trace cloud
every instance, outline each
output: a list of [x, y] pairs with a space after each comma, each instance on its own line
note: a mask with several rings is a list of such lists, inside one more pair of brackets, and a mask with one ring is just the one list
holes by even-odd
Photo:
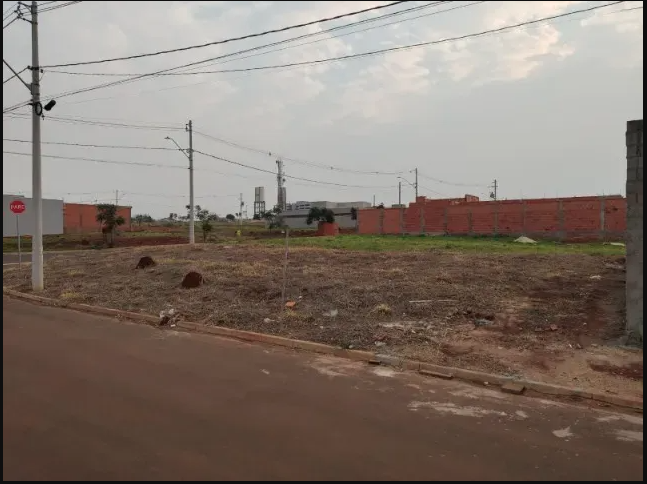
[[[392, 160], [403, 151], [412, 159], [427, 148], [426, 139], [398, 145], [397, 139], [407, 139], [412, 120], [425, 126], [452, 115], [446, 104], [485, 92], [499, 92], [496, 87], [526, 85], [546, 91], [546, 75], [559, 79], [559, 68], [587, 59], [625, 71], [642, 66], [642, 12], [608, 14], [624, 5], [503, 34], [485, 36], [354, 59], [289, 68], [184, 76], [162, 76], [60, 98], [53, 116], [72, 116], [87, 119], [110, 119], [120, 123], [175, 124], [181, 129], [190, 118], [201, 131], [273, 152], [363, 170], [393, 171]], [[45, 71], [42, 80], [43, 95], [50, 96], [115, 81], [119, 73], [145, 73], [217, 57], [306, 34], [318, 35], [237, 56], [200, 63], [192, 72], [248, 68], [317, 60], [463, 35], [557, 14], [599, 2], [552, 2], [457, 2], [432, 8], [421, 2], [264, 37], [136, 60], [65, 68], [58, 70], [105, 74], [101, 77], [77, 76]], [[41, 63], [46, 65], [123, 56], [208, 42], [332, 16], [388, 2], [169, 1], [151, 9], [148, 2], [96, 2], [85, 2], [41, 14]], [[121, 179], [113, 166], [64, 162], [65, 170], [50, 169], [47, 187], [53, 193], [99, 192], [115, 190], [156, 193], [169, 186], [178, 194], [186, 191], [175, 173], [128, 168], [128, 177]], [[351, 192], [352, 198], [367, 199], [394, 183], [392, 179], [370, 178], [294, 164], [286, 168], [296, 176], [374, 188], [358, 189], [290, 183], [291, 194], [300, 199], [342, 197]], [[102, 128], [85, 124], [67, 124], [44, 120], [43, 140], [81, 141], [102, 144], [161, 145], [169, 132]], [[273, 176], [201, 159], [201, 167], [227, 174], [226, 178], [205, 172], [196, 183], [202, 194], [235, 195], [256, 183], [274, 184]], [[80, 150], [47, 145], [44, 151], [55, 155], [180, 164], [185, 161], [175, 153]], [[3, 57], [19, 70], [31, 63], [29, 27], [26, 22], [16, 22], [3, 31]], [[264, 169], [274, 169], [274, 162], [265, 155], [234, 149], [207, 139], [195, 139], [204, 150]], [[6, 190], [28, 190], [31, 183], [25, 159], [6, 156], [3, 166]], [[385, 21], [324, 33], [326, 29], [353, 21], [374, 18], [413, 5], [422, 9]], [[29, 119], [3, 118], [5, 137], [29, 139]], [[20, 83], [12, 81], [3, 86], [3, 106], [27, 100], [28, 94]], [[595, 67], [588, 64], [574, 75], [586, 83]], [[145, 208], [155, 204], [132, 195]], [[3, 142], [4, 150], [17, 150], [17, 145]], [[170, 133], [183, 143], [184, 132]], [[608, 72], [609, 78], [623, 78], [618, 72]], [[463, 8], [430, 15], [458, 5]], [[2, 2], [5, 10], [14, 2]], [[382, 133], [397, 133], [390, 139]], [[502, 107], [511, 101], [501, 98]], [[463, 123], [455, 120], [459, 132]], [[627, 2], [632, 7], [643, 2]]]

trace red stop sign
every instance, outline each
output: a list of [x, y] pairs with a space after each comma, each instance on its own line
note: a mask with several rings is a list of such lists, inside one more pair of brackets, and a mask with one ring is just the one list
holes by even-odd
[[23, 201], [19, 200], [15, 200], [10, 203], [10, 210], [15, 214], [22, 214], [26, 209], [26, 207]]

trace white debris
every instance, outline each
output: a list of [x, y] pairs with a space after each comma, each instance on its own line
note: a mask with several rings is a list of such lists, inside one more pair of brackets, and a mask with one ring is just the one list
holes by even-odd
[[[175, 310], [172, 308], [171, 308], [164, 310], [160, 311], [159, 318], [160, 318], [159, 325], [162, 326], [167, 325], [175, 321], [177, 315]], [[173, 326], [175, 326], [174, 323]]]
[[563, 429], [554, 430], [552, 433], [553, 433], [553, 435], [559, 438], [566, 439], [574, 436], [574, 435], [571, 430], [570, 426]]
[[538, 243], [534, 240], [530, 238], [525, 236], [522, 236], [517, 239], [513, 242], [524, 244], [536, 244]]

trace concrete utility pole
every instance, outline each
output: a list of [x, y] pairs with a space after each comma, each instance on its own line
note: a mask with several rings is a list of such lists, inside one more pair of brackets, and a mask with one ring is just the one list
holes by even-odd
[[186, 128], [189, 135], [189, 147], [188, 151], [189, 167], [189, 190], [190, 188], [189, 201], [189, 242], [191, 245], [195, 244], [195, 224], [194, 201], [194, 162], [193, 139], [193, 127], [192, 122], [190, 119]]
[[401, 180], [398, 184], [398, 205], [401, 206], [402, 202], [402, 185]]
[[31, 6], [32, 61], [31, 69], [32, 75], [31, 92], [32, 122], [32, 205], [34, 212], [34, 229], [32, 243], [32, 288], [35, 292], [44, 290], [43, 255], [43, 223], [41, 151], [41, 119], [43, 108], [40, 101], [40, 81], [38, 23], [38, 5], [36, 1], [32, 1]]
[[495, 201], [499, 200], [498, 199], [498, 189], [499, 187], [498, 180], [494, 179], [492, 187], [493, 191], [491, 194], [491, 198]]
[[243, 214], [243, 210], [244, 204], [243, 197], [243, 193], [240, 193], [239, 200], [239, 225], [242, 230], [242, 224], [243, 218], [242, 220]]
[[419, 169], [415, 168], [415, 184], [414, 184], [416, 200], [418, 198], [419, 192], [418, 174], [418, 170]]
[[193, 163], [194, 158], [193, 141], [193, 127], [191, 119], [187, 124], [185, 129], [189, 134], [189, 146], [188, 150], [183, 149], [176, 140], [169, 136], [166, 136], [165, 139], [170, 141], [189, 159], [189, 204], [189, 244], [195, 244], [195, 234], [194, 191], [194, 181], [193, 174], [194, 170]]

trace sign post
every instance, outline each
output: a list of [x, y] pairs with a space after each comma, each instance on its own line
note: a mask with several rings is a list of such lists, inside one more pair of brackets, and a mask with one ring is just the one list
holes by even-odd
[[22, 261], [21, 240], [19, 219], [21, 214], [25, 212], [26, 208], [25, 203], [21, 200], [13, 200], [10, 204], [10, 209], [16, 216], [16, 227], [17, 239], [18, 251], [19, 269], [21, 269]]

